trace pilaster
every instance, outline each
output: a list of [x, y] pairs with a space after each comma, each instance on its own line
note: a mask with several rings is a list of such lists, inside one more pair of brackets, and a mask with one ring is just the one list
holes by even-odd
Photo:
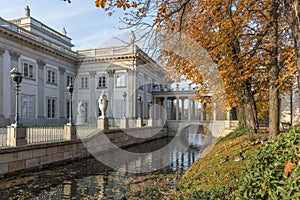
[[128, 107], [128, 114], [127, 116], [132, 119], [135, 119], [137, 117], [136, 100], [137, 95], [136, 94], [137, 89], [136, 86], [136, 72], [133, 68], [133, 70], [128, 70], [128, 102], [132, 102], [131, 103], [127, 103]]
[[0, 126], [4, 126], [5, 124], [5, 120], [3, 112], [3, 108], [4, 104], [3, 106], [4, 101], [3, 90], [4, 88], [3, 87], [4, 81], [3, 83], [4, 78], [3, 80], [3, 74], [4, 64], [3, 55], [5, 52], [5, 50], [1, 48], [0, 49]]
[[60, 97], [59, 101], [60, 105], [59, 118], [64, 119], [66, 119], [65, 108], [65, 95], [66, 87], [64, 79], [65, 78], [64, 74], [65, 76], [65, 69], [63, 67], [59, 67], [59, 97]]
[[108, 99], [110, 103], [109, 104], [108, 113], [107, 111], [108, 117], [115, 117], [113, 116], [114, 114], [114, 78], [115, 70], [107, 70], [108, 76]]
[[[13, 89], [14, 87], [12, 81], [10, 80], [9, 84], [9, 88], [11, 88], [10, 93], [10, 122], [11, 124], [14, 120], [15, 112], [15, 103], [16, 105], [15, 98], [15, 90]], [[20, 54], [16, 52], [10, 50], [9, 53], [10, 57], [10, 61], [11, 65], [10, 67], [11, 69], [15, 68], [18, 69], [19, 63]]]
[[45, 118], [44, 111], [45, 98], [44, 91], [44, 71], [45, 63], [44, 61], [39, 59], [38, 61], [37, 59], [38, 71], [38, 95], [37, 99], [38, 103], [38, 115], [37, 117], [41, 119]]
[[96, 102], [97, 97], [96, 96], [96, 81], [95, 79], [96, 71], [92, 71], [90, 72], [89, 73], [90, 78], [89, 83], [89, 90], [90, 95], [89, 100], [90, 100], [88, 104], [88, 123], [94, 123], [95, 117], [94, 115], [96, 108], [97, 110], [96, 105], [97, 105]]

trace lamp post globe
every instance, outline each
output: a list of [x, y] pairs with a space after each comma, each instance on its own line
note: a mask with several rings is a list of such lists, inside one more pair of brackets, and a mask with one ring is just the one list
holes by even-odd
[[73, 94], [73, 88], [74, 90], [73, 85], [73, 84], [70, 83], [67, 87], [68, 92], [71, 97]]
[[13, 82], [15, 85], [16, 98], [15, 113], [15, 126], [21, 125], [19, 123], [19, 114], [18, 110], [19, 105], [18, 100], [20, 83], [22, 82], [22, 73], [18, 72], [15, 67], [11, 72], [11, 78]]

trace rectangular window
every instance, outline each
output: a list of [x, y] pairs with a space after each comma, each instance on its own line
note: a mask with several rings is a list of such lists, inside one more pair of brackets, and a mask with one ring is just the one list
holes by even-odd
[[35, 96], [29, 95], [22, 95], [22, 105], [21, 103], [22, 109], [22, 117], [25, 118], [34, 118], [35, 116]]
[[88, 88], [88, 77], [81, 77], [80, 80], [80, 84], [79, 85], [81, 89], [85, 89]]
[[56, 110], [56, 99], [52, 98], [48, 98], [47, 101], [47, 117], [50, 118], [55, 118]]
[[52, 69], [47, 69], [47, 83], [54, 84], [58, 83], [57, 82], [57, 74], [56, 70]]
[[31, 79], [35, 78], [34, 77], [34, 65], [29, 63], [30, 62], [23, 62], [23, 77]]
[[125, 74], [116, 74], [115, 78], [116, 82], [115, 80], [116, 87], [126, 87], [127, 81], [127, 75]]
[[106, 77], [105, 76], [101, 76], [100, 78], [99, 76], [98, 84], [98, 88], [106, 88], [107, 86], [106, 81]]
[[73, 84], [73, 76], [68, 75], [67, 78], [67, 85]]

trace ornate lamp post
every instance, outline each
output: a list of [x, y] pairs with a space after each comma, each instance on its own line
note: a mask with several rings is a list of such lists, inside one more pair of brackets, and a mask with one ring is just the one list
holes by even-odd
[[72, 111], [72, 105], [73, 95], [73, 91], [74, 87], [73, 89], [73, 84], [71, 83], [66, 87], [68, 92], [70, 96], [70, 100], [69, 115], [69, 123], [67, 124], [72, 125], [73, 125], [72, 114], [73, 116]]
[[152, 104], [152, 100], [149, 100], [148, 103], [148, 116], [150, 120], [152, 117], [151, 108]]
[[141, 96], [139, 96], [137, 97], [138, 107], [138, 118], [142, 118], [142, 110], [141, 106], [142, 104], [142, 100]]
[[126, 115], [126, 101], [127, 93], [125, 92], [124, 91], [122, 95], [124, 99], [124, 116], [123, 116], [125, 119]]
[[20, 83], [22, 82], [22, 73], [19, 72], [15, 69], [14, 68], [11, 72], [11, 78], [13, 82], [15, 85], [16, 97], [15, 114], [15, 124], [16, 126], [20, 125], [19, 123], [19, 119], [18, 104], [18, 100]]

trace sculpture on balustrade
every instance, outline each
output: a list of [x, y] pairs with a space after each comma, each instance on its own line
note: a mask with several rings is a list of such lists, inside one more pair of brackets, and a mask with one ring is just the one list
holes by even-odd
[[106, 96], [104, 91], [103, 91], [98, 100], [98, 106], [101, 112], [101, 116], [98, 119], [98, 129], [103, 130], [107, 130], [108, 128], [108, 119], [105, 114], [108, 106], [108, 103], [107, 96]]
[[77, 111], [77, 120], [76, 125], [80, 125], [85, 124], [85, 110], [83, 104], [83, 102], [81, 101], [78, 102]]
[[106, 96], [104, 91], [103, 91], [98, 100], [98, 105], [101, 112], [101, 116], [98, 118], [105, 118], [106, 116], [106, 112], [108, 105], [108, 103], [107, 96]]

